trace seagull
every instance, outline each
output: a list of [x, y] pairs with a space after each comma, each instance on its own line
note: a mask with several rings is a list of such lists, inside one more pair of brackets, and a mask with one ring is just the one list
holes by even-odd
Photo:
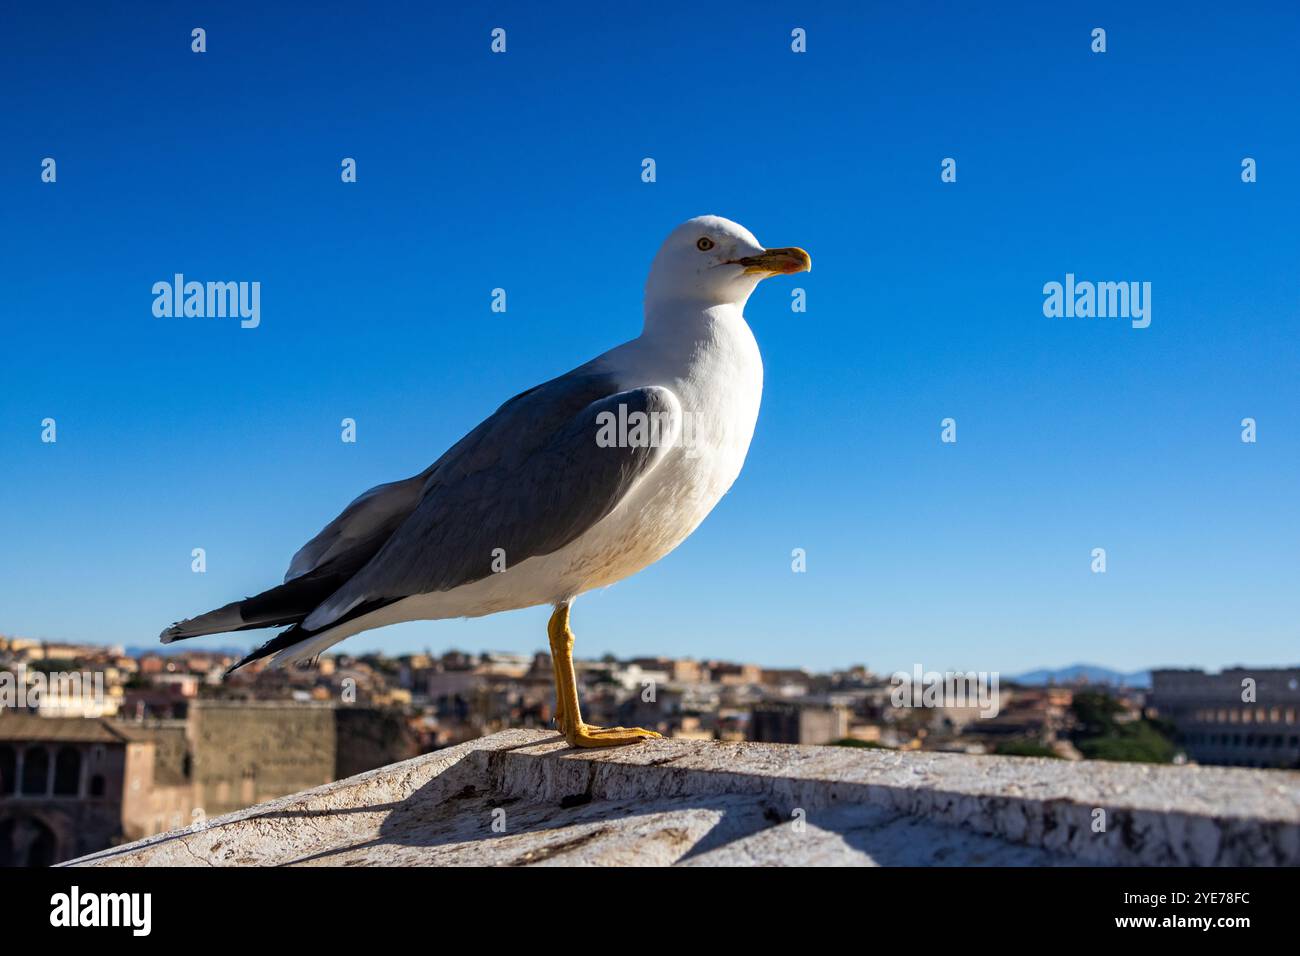
[[640, 336], [507, 401], [422, 473], [366, 490], [293, 556], [283, 584], [164, 629], [162, 643], [208, 634], [288, 626], [226, 672], [267, 657], [274, 667], [311, 661], [352, 634], [400, 622], [481, 616], [525, 607], [552, 605], [548, 634], [556, 691], [555, 724], [571, 747], [615, 746], [660, 736], [644, 728], [598, 727], [582, 721], [574, 670], [570, 609], [577, 595], [621, 581], [666, 556], [695, 530], [739, 476], [755, 428], [762, 390], [762, 357], [742, 311], [761, 279], [810, 270], [810, 256], [799, 247], [765, 249], [746, 228], [724, 218], [702, 215], [675, 227], [654, 257], [644, 292], [644, 325]]

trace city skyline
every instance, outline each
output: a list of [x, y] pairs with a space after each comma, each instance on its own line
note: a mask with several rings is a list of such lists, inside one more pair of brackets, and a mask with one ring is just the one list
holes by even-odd
[[[1152, 671], [1186, 669], [1218, 674], [1231, 670], [1272, 669], [1300, 666], [1293, 661], [1261, 662], [1232, 661], [1208, 668], [1179, 664], [1158, 664], [1126, 670], [1095, 661], [1075, 660], [1064, 664], [1040, 666], [1014, 672], [995, 668], [991, 671], [1013, 681], [1029, 678], [1032, 685], [1077, 681], [1082, 674], [1082, 683], [1104, 684], [1149, 677]], [[848, 672], [860, 668], [885, 679], [896, 673], [912, 673], [921, 661], [887, 670], [874, 666], [868, 661], [843, 661], [816, 667], [793, 661], [769, 661], [749, 658], [737, 659], [688, 655], [667, 655], [652, 651], [617, 653], [609, 650], [575, 653], [575, 661], [591, 663], [607, 660], [627, 661], [660, 659], [708, 663], [753, 665], [770, 670], [802, 670], [812, 675]], [[182, 657], [191, 654], [224, 655], [236, 660], [247, 651], [238, 644], [220, 641], [222, 635], [170, 645], [138, 644], [38, 637], [0, 632], [0, 646], [7, 640], [33, 641], [52, 646], [62, 645], [120, 649], [124, 655], [135, 658], [147, 656]], [[438, 659], [454, 655], [482, 658], [506, 656], [526, 658], [549, 654], [549, 648], [542, 646], [519, 650], [493, 646], [477, 647], [453, 644], [434, 647], [427, 644], [395, 651], [385, 646], [367, 646], [361, 641], [338, 645], [321, 656], [356, 660], [373, 657], [394, 660], [422, 656]], [[926, 671], [953, 672], [961, 669], [923, 664]]]

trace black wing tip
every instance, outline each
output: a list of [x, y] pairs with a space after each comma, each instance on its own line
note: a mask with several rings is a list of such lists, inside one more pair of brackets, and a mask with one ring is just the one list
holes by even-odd
[[223, 681], [236, 671], [246, 666], [299, 642], [309, 636], [300, 625], [293, 625], [266, 642], [242, 658], [224, 672]]
[[229, 678], [233, 673], [254, 660], [253, 655], [248, 655], [243, 658], [225, 670], [221, 677], [223, 681]]

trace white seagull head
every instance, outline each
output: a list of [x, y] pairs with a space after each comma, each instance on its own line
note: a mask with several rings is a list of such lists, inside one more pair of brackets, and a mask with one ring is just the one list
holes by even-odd
[[810, 270], [810, 257], [803, 249], [795, 247], [765, 249], [745, 227], [724, 218], [710, 215], [693, 218], [676, 227], [664, 242], [653, 260], [645, 292], [646, 310], [662, 305], [693, 305], [705, 308], [722, 305], [743, 306], [761, 279], [774, 275], [792, 274]]

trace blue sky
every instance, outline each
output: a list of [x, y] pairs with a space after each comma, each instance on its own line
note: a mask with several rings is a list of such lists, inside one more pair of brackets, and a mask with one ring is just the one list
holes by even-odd
[[[363, 488], [419, 471], [506, 398], [638, 333], [644, 273], [662, 237], [683, 218], [711, 212], [741, 221], [768, 245], [801, 245], [813, 255], [806, 314], [792, 313], [788, 278], [764, 283], [746, 310], [765, 358], [766, 388], [756, 436], [742, 478], [695, 535], [660, 564], [575, 606], [578, 655], [658, 653], [795, 665], [1016, 670], [1088, 660], [1122, 668], [1294, 663], [1300, 607], [1300, 389], [1297, 385], [1300, 12], [1281, 2], [1199, 12], [1180, 4], [817, 5], [817, 13], [778, 3], [553, 8], [542, 5], [325, 4], [286, 12], [251, 4], [168, 4], [127, 13], [95, 3], [8, 5], [0, 38], [4, 130], [0, 395], [0, 633], [145, 645], [167, 624], [274, 584], [299, 546]], [[345, 649], [542, 649], [545, 609], [476, 620], [410, 624], [353, 637]], [[153, 317], [151, 285], [180, 272], [193, 279], [260, 281], [262, 323]], [[1042, 286], [1070, 272], [1082, 279], [1152, 282], [1152, 323], [1044, 317]], [[198, 646], [251, 645], [260, 633], [212, 638]], [[489, 53], [489, 31], [507, 29], [507, 53]], [[489, 311], [492, 288], [508, 289], [508, 313]], [[957, 444], [939, 442], [942, 418], [958, 420]], [[808, 53], [790, 52], [791, 28], [807, 29]], [[340, 182], [341, 158], [357, 158], [358, 182]], [[189, 51], [194, 26], [207, 29], [208, 53]], [[357, 419], [358, 443], [340, 442], [342, 418]], [[1107, 29], [1107, 53], [1090, 52], [1090, 30]], [[207, 549], [207, 574], [190, 572], [193, 547]], [[1258, 443], [1239, 440], [1245, 416], [1258, 420]], [[39, 441], [44, 417], [57, 419], [57, 444]], [[1094, 547], [1107, 549], [1107, 574], [1090, 573]], [[942, 158], [957, 159], [957, 183], [940, 182]], [[806, 548], [808, 572], [791, 573], [791, 549]], [[45, 156], [58, 160], [56, 184], [39, 181]], [[1240, 181], [1245, 156], [1258, 160], [1258, 183]], [[640, 181], [642, 158], [657, 160], [657, 183]]]

